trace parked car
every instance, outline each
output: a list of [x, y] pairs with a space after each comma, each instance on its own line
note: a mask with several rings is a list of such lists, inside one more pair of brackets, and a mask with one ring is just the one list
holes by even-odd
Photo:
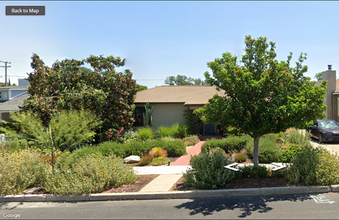
[[312, 135], [312, 137], [314, 137], [318, 139], [320, 143], [327, 142], [339, 142], [339, 123], [333, 120], [317, 120], [313, 123], [315, 124], [309, 128], [309, 130]]

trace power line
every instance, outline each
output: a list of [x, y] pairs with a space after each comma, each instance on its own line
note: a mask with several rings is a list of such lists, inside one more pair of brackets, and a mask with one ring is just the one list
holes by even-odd
[[11, 64], [11, 62], [5, 61], [0, 61], [0, 62], [5, 63], [5, 66], [0, 66], [1, 67], [5, 67], [5, 86], [7, 86], [7, 68], [12, 66], [8, 66], [8, 64]]

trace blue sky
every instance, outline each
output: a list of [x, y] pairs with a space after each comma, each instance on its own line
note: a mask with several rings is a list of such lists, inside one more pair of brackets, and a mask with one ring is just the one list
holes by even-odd
[[[34, 2], [26, 1], [1, 1], [0, 6], [0, 61], [11, 61], [11, 68], [7, 69], [11, 82], [16, 82], [17, 78], [24, 78], [28, 72], [32, 71], [30, 65], [32, 53], [37, 53], [47, 65], [51, 65], [54, 61], [69, 58], [80, 59], [87, 58], [90, 54], [107, 56], [111, 55], [126, 58], [126, 66], [117, 70], [121, 71], [125, 68], [130, 69], [138, 84], [145, 85], [149, 88], [156, 86], [163, 85], [166, 77], [179, 74], [204, 79], [203, 73], [208, 70], [207, 63], [220, 56], [225, 52], [229, 52], [240, 57], [243, 53], [245, 36], [250, 35], [255, 38], [260, 36], [267, 37], [269, 41], [276, 42], [276, 51], [278, 55], [278, 60], [286, 60], [289, 52], [293, 52], [294, 62], [302, 52], [308, 53], [308, 58], [304, 64], [310, 67], [306, 75], [313, 78], [316, 73], [326, 70], [328, 64], [332, 64], [334, 70], [339, 70], [339, 2], [335, 1], [324, 2], [312, 1], [302, 1], [298, 2], [288, 1], [214, 1], [120, 1], [75, 1], [71, 2], [61, 1], [38, 1]], [[46, 16], [5, 16], [5, 5], [46, 5]], [[4, 68], [0, 68], [0, 81], [4, 81]]]

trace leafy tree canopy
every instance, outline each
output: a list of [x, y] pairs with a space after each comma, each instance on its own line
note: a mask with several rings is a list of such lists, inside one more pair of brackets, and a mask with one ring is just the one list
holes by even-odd
[[171, 76], [167, 77], [164, 83], [168, 85], [207, 85], [206, 81], [201, 80], [200, 78], [196, 79], [189, 77], [188, 77], [184, 75], [178, 75], [175, 77], [176, 76]]
[[146, 90], [147, 88], [147, 86], [139, 85], [138, 86], [138, 91]]
[[224, 53], [221, 58], [216, 58], [213, 62], [209, 62], [208, 65], [212, 70], [213, 74], [205, 73], [205, 76], [209, 84], [217, 86], [217, 88], [225, 91], [225, 96], [221, 96], [215, 95], [203, 109], [196, 110], [196, 113], [207, 122], [211, 122], [223, 127], [232, 126], [237, 134], [242, 133], [248, 134], [254, 138], [254, 165], [258, 166], [258, 150], [259, 138], [263, 135], [269, 133], [276, 133], [284, 131], [288, 128], [293, 127], [305, 128], [313, 119], [322, 118], [326, 107], [323, 103], [326, 90], [326, 80], [319, 86], [314, 86], [315, 82], [310, 81], [310, 78], [303, 75], [307, 70], [307, 66], [302, 65], [306, 58], [306, 54], [301, 53], [295, 67], [290, 67], [292, 56], [291, 52], [286, 61], [278, 61], [276, 58], [275, 43], [271, 42], [268, 43], [266, 38], [260, 37], [257, 39], [252, 39], [250, 35], [245, 37], [245, 53], [240, 61], [230, 53]]
[[315, 75], [314, 77], [318, 80], [317, 81], [323, 80], [323, 72], [320, 72], [316, 74]]
[[[122, 127], [129, 129], [134, 121], [133, 114], [134, 107], [133, 103], [137, 90], [136, 82], [132, 78], [132, 73], [126, 69], [124, 73], [115, 71], [115, 67], [119, 67], [124, 66], [125, 60], [118, 57], [116, 58], [112, 56], [105, 57], [101, 56], [91, 56], [82, 60], [67, 59], [62, 61], [57, 61], [50, 67], [46, 66], [37, 54], [33, 54], [31, 66], [35, 70], [27, 76], [30, 83], [29, 90], [30, 97], [25, 102], [21, 108], [24, 111], [33, 111], [37, 114], [46, 126], [49, 122], [51, 117], [61, 110], [77, 110], [84, 109], [92, 111], [102, 122], [102, 129], [96, 132], [102, 134], [111, 128], [118, 130]], [[81, 66], [88, 62], [94, 71], [87, 68], [81, 68]]]

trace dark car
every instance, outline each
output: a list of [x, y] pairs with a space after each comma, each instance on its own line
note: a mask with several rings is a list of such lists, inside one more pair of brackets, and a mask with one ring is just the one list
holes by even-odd
[[311, 132], [312, 136], [318, 139], [320, 143], [325, 142], [339, 142], [339, 123], [333, 120], [317, 120], [313, 123], [315, 124], [308, 130]]

